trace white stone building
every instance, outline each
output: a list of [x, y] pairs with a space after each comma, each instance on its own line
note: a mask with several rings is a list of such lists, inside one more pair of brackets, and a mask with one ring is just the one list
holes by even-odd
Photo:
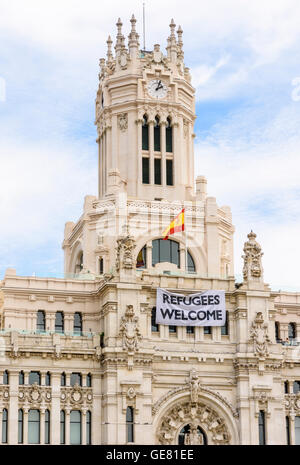
[[[235, 284], [233, 256], [233, 228], [230, 207], [217, 205], [215, 198], [206, 196], [206, 177], [200, 176], [194, 181], [193, 127], [195, 118], [195, 93], [188, 68], [184, 64], [182, 29], [171, 22], [166, 55], [156, 43], [153, 51], [141, 51], [134, 16], [126, 48], [120, 19], [114, 50], [109, 36], [107, 58], [100, 60], [99, 88], [96, 99], [96, 119], [99, 153], [99, 196], [86, 196], [82, 215], [76, 224], [66, 223], [63, 245], [65, 256], [65, 279], [17, 276], [15, 269], [8, 269], [0, 286], [0, 441], [4, 444], [260, 444], [300, 444], [300, 351], [297, 339], [300, 335], [300, 293], [273, 292], [264, 282], [260, 248], [254, 233], [250, 233], [244, 249], [243, 283]], [[174, 327], [155, 324], [155, 301], [158, 286], [184, 295], [212, 289], [226, 291], [227, 324], [223, 327]], [[163, 242], [161, 233], [184, 207], [185, 211], [185, 232], [176, 234]]]

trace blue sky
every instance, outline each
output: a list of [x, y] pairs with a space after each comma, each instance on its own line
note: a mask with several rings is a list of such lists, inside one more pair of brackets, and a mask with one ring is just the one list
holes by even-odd
[[[147, 48], [158, 42], [165, 48], [171, 16], [184, 29], [185, 62], [191, 71], [197, 99], [195, 133], [196, 175], [201, 174], [208, 178], [208, 194], [216, 197], [218, 204], [231, 206], [235, 228], [235, 273], [241, 273], [243, 244], [249, 231], [253, 228], [264, 251], [263, 261], [265, 280], [275, 289], [300, 289], [300, 281], [298, 277], [300, 217], [300, 90], [296, 80], [300, 77], [300, 3], [296, 0], [251, 0], [212, 0], [208, 2], [147, 0]], [[63, 254], [61, 248], [65, 221], [76, 221], [82, 212], [83, 199], [86, 194], [97, 195], [97, 162], [96, 129], [94, 125], [94, 104], [98, 80], [98, 62], [106, 53], [106, 41], [109, 33], [115, 39], [117, 18], [121, 16], [125, 36], [129, 33], [131, 13], [138, 18], [137, 28], [141, 33], [142, 1], [130, 0], [124, 2], [113, 0], [104, 4], [97, 0], [76, 1], [0, 0], [0, 155], [1, 159], [0, 176], [0, 279], [8, 266], [16, 268], [19, 275], [57, 275], [63, 271]]]

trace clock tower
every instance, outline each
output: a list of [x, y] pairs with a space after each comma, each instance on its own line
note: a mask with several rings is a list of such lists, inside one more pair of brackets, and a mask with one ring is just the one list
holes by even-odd
[[132, 15], [131, 22], [131, 31], [128, 37], [128, 48], [125, 47], [125, 38], [122, 32], [122, 21], [118, 20], [116, 42], [113, 53], [111, 37], [107, 41], [107, 58], [100, 60], [100, 80], [96, 103], [96, 122], [98, 135], [99, 157], [99, 199], [107, 198], [118, 192], [126, 191], [129, 198], [171, 200], [193, 200], [194, 180], [193, 128], [195, 117], [195, 90], [192, 86], [189, 70], [184, 64], [184, 57], [182, 36], [183, 32], [180, 26], [177, 28], [172, 18], [170, 25], [170, 34], [167, 41], [166, 55], [161, 50], [160, 45], [155, 44], [152, 51], [141, 50], [139, 46], [139, 36], [136, 31], [136, 19]]

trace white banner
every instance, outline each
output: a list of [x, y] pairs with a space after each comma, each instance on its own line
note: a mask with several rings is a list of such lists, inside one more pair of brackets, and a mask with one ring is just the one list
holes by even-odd
[[180, 326], [224, 326], [226, 320], [225, 297], [225, 291], [218, 291], [210, 290], [200, 293], [185, 295], [172, 293], [158, 287], [156, 302], [156, 324]]

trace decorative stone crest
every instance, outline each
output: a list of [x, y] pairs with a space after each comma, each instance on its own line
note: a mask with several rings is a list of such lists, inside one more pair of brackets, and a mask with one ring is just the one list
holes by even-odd
[[18, 396], [19, 398], [19, 402], [31, 405], [32, 406], [39, 406], [42, 404], [51, 402], [52, 395], [51, 392], [51, 387], [40, 386], [36, 383], [32, 384], [34, 385], [28, 386], [19, 386], [19, 392]]
[[65, 387], [61, 388], [61, 392], [60, 399], [62, 404], [67, 407], [74, 408], [85, 408], [89, 406], [92, 402], [93, 398], [92, 388], [84, 388], [76, 383], [73, 387]]
[[123, 132], [125, 132], [127, 130], [128, 126], [128, 117], [127, 113], [122, 113], [118, 118], [119, 129]]
[[139, 342], [142, 338], [138, 325], [138, 317], [134, 315], [133, 305], [127, 305], [125, 315], [121, 318], [121, 322], [119, 334], [122, 336], [122, 342], [123, 350], [127, 350], [129, 354], [134, 354], [138, 350], [138, 346]]
[[244, 259], [243, 274], [244, 281], [250, 280], [253, 278], [262, 278], [263, 272], [261, 258], [263, 254], [261, 250], [261, 246], [259, 244], [255, 239], [256, 235], [252, 230], [248, 235], [249, 241], [245, 242], [243, 252], [244, 250], [244, 255], [241, 257]]
[[122, 237], [117, 240], [117, 247], [116, 266], [116, 270], [118, 271], [123, 268], [128, 269], [132, 269], [135, 267], [134, 258], [135, 241], [132, 236], [131, 237], [128, 232], [125, 237]]
[[253, 322], [252, 321], [252, 326], [250, 332], [250, 338], [253, 342], [254, 348], [254, 354], [259, 357], [264, 357], [268, 356], [268, 344], [270, 341], [268, 334], [268, 325], [264, 321], [262, 313], [258, 312]]

